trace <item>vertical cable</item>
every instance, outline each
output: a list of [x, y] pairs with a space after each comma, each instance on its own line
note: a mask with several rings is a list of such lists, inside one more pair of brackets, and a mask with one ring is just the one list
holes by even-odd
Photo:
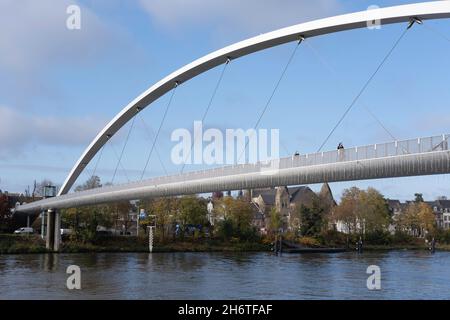
[[336, 130], [359, 99], [372, 81], [377, 74], [381, 69], [390, 56], [411, 27], [413, 23], [413, 19], [408, 26], [401, 34], [392, 47], [385, 56], [381, 62], [365, 83], [351, 103], [347, 108], [336, 124], [325, 139], [317, 151], [320, 152], [325, 145]]
[[118, 162], [115, 169], [112, 179], [112, 183], [114, 183], [114, 182], [119, 165], [120, 163], [121, 165], [121, 160], [122, 158], [126, 147], [130, 136], [135, 122], [136, 116], [133, 116], [133, 119], [128, 132], [125, 143], [124, 144], [119, 157]]
[[152, 154], [155, 147], [156, 142], [158, 138], [163, 125], [167, 115], [174, 96], [178, 87], [178, 82], [176, 82], [173, 90], [165, 110], [163, 117], [161, 121], [151, 148], [147, 158], [146, 163], [142, 172], [140, 180], [142, 181], [143, 179]]
[[[224, 66], [221, 72], [218, 80], [213, 91], [206, 109], [202, 117], [202, 123], [203, 123], [211, 107], [213, 102], [221, 83], [226, 70], [231, 60], [228, 58], [224, 65]], [[198, 137], [194, 136], [189, 152], [185, 158], [183, 165], [181, 169], [180, 174], [183, 173], [187, 160], [191, 155], [195, 142], [197, 138]]]
[[[293, 60], [300, 45], [303, 41], [305, 37], [300, 37], [299, 41], [298, 42], [290, 56], [277, 81], [266, 103], [255, 124], [254, 129], [256, 130], [258, 127], [264, 115], [269, 107], [274, 96], [290, 65]], [[240, 155], [237, 160], [238, 163], [244, 153], [249, 143], [250, 137], [249, 137]]]

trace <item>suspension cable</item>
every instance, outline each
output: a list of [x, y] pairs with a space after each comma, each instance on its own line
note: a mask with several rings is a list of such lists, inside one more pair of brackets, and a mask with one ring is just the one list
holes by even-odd
[[[268, 109], [274, 96], [286, 73], [295, 56], [298, 49], [300, 45], [305, 39], [303, 36], [300, 36], [298, 41], [297, 44], [289, 57], [289, 58], [280, 75], [271, 93], [271, 94], [258, 118], [254, 127], [255, 131], [257, 129], [264, 115]], [[238, 159], [237, 158], [238, 163], [244, 153], [249, 143], [250, 139], [250, 137], [249, 137]]]
[[92, 177], [94, 177], [96, 173], [100, 160], [102, 157], [105, 146], [105, 144], [104, 144], [101, 149], [97, 160], [92, 174]]
[[417, 19], [411, 19], [410, 23], [409, 23], [407, 28], [403, 31], [392, 47], [385, 56], [381, 62], [376, 69], [365, 83], [352, 102], [347, 108], [339, 120], [330, 132], [319, 148], [317, 152], [320, 152], [325, 145], [336, 130], [359, 99], [372, 81], [388, 59], [409, 30], [416, 22], [421, 24], [421, 21]]
[[114, 182], [119, 165], [120, 163], [121, 165], [121, 160], [122, 158], [126, 147], [132, 131], [135, 122], [136, 116], [134, 116], [132, 120], [132, 122], [128, 131], [128, 133], [124, 144], [121, 151], [120, 155], [118, 159], [118, 163], [117, 164], [111, 182], [114, 183]]
[[152, 146], [149, 153], [147, 158], [146, 163], [142, 172], [140, 180], [142, 181], [143, 179], [152, 154], [155, 147], [156, 142], [158, 138], [163, 125], [167, 115], [174, 96], [178, 87], [179, 83], [175, 81], [175, 85], [172, 91], [172, 93], [166, 107], [163, 117], [161, 121], [154, 140], [153, 141]]
[[[337, 79], [337, 73], [335, 69], [327, 62], [315, 47], [311, 45], [310, 41], [306, 41], [308, 42], [305, 42], [312, 52], [323, 66], [333, 75], [333, 77]], [[382, 122], [367, 106], [363, 101], [362, 107], [367, 111], [367, 112], [382, 128], [393, 140], [397, 140], [397, 139], [392, 133]], [[337, 85], [341, 88], [343, 88], [342, 83], [343, 82], [337, 81]]]
[[[221, 72], [212, 94], [210, 98], [209, 102], [203, 114], [202, 119], [202, 123], [204, 122], [212, 105], [213, 102], [219, 88], [222, 82], [227, 67], [231, 61], [232, 60], [228, 57]], [[180, 174], [183, 173], [185, 167], [187, 162], [187, 160], [191, 155], [195, 142], [197, 138], [195, 135], [190, 148], [190, 149], [183, 162], [182, 168], [181, 169]]]
[[[150, 140], [153, 140], [150, 130], [149, 126], [147, 124], [142, 116], [140, 118], [144, 127], [145, 130]], [[159, 153], [157, 148], [155, 146], [155, 152], [157, 156], [162, 168], [164, 171], [167, 176], [168, 174], [168, 173]]]
[[[123, 173], [124, 173], [125, 176], [128, 182], [130, 182], [130, 180], [126, 170], [123, 165], [122, 162], [121, 162], [118, 154], [112, 143], [110, 145], [112, 150], [113, 150], [114, 155], [115, 155], [118, 160], [118, 164], [119, 163]], [[110, 182], [113, 183], [113, 181]]]

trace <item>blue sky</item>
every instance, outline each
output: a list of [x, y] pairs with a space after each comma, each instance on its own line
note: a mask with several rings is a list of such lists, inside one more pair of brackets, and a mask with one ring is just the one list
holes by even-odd
[[[311, 1], [301, 0], [269, 1], [205, 0], [140, 0], [132, 1], [110, 0], [58, 1], [0, 0], [0, 189], [21, 193], [29, 185], [46, 178], [60, 185], [76, 160], [101, 128], [128, 103], [158, 80], [180, 67], [212, 51], [237, 41], [268, 31], [317, 18], [363, 10], [372, 5], [385, 6], [410, 3], [418, 1], [345, 1], [329, 0]], [[282, 143], [290, 154], [297, 150], [303, 153], [316, 151], [343, 112], [406, 26], [392, 25], [376, 30], [361, 29], [309, 39], [310, 46], [301, 45], [261, 123], [262, 128], [279, 128]], [[399, 140], [449, 133], [450, 69], [450, 43], [429, 29], [416, 25], [406, 36], [356, 105], [333, 135], [324, 150], [334, 149], [340, 140], [347, 146], [384, 142], [392, 140], [362, 106], [367, 106]], [[233, 61], [227, 69], [204, 126], [219, 128], [252, 128], [290, 54], [296, 44], [290, 43]], [[192, 128], [193, 121], [201, 119], [221, 70], [221, 66], [184, 84], [178, 88], [157, 144], [157, 149], [168, 171], [177, 173], [181, 168], [170, 163], [170, 150], [174, 146], [169, 134], [176, 128]], [[429, 200], [441, 195], [450, 196], [450, 180], [448, 175], [337, 183], [330, 185], [337, 196], [348, 186], [375, 187], [391, 198], [410, 199], [415, 192], [422, 192]], [[151, 144], [142, 123], [138, 119], [122, 159], [131, 181], [139, 177]], [[128, 129], [126, 125], [105, 148], [97, 170], [103, 182], [110, 181], [117, 161], [113, 151], [119, 153]], [[142, 113], [146, 123], [156, 132], [169, 96], [165, 95]], [[68, 30], [65, 25], [67, 7], [70, 3], [81, 6], [81, 30]], [[425, 22], [450, 39], [450, 20]], [[150, 162], [147, 177], [165, 173], [155, 153]], [[126, 182], [126, 176], [120, 169], [115, 182]], [[90, 176], [88, 172], [80, 176], [78, 184]], [[96, 162], [96, 157], [88, 167], [91, 172]], [[199, 166], [191, 166], [185, 170], [196, 170]]]

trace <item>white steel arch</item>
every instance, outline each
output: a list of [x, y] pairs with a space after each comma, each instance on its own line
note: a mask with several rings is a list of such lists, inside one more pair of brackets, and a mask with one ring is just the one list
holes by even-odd
[[368, 22], [379, 21], [382, 25], [407, 22], [414, 18], [418, 18], [422, 20], [446, 18], [450, 18], [450, 0], [441, 1], [436, 1], [397, 6], [364, 11], [317, 20], [288, 27], [254, 37], [231, 45], [207, 55], [177, 70], [155, 84], [131, 102], [106, 125], [90, 144], [76, 163], [61, 188], [58, 195], [62, 195], [67, 193], [83, 170], [107, 141], [137, 113], [174, 88], [175, 84], [181, 84], [215, 67], [224, 63], [229, 59], [234, 59], [279, 45], [297, 40], [302, 37], [308, 38], [348, 30], [366, 27]]

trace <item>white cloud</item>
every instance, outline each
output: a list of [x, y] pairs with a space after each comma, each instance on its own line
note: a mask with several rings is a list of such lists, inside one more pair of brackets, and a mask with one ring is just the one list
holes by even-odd
[[217, 0], [213, 1], [197, 0], [139, 0], [141, 5], [150, 15], [155, 22], [173, 31], [183, 32], [184, 28], [199, 25], [207, 27], [206, 24], [212, 24], [219, 29], [240, 30], [244, 32], [258, 33], [269, 31], [273, 29], [335, 14], [342, 10], [337, 0], [265, 0]]
[[62, 117], [38, 116], [27, 114], [11, 108], [0, 106], [0, 158], [14, 158], [19, 153], [23, 152], [29, 145], [56, 146], [62, 146], [66, 147], [77, 146], [86, 146], [98, 133], [103, 123], [97, 119], [89, 117]]
[[[110, 52], [115, 52], [114, 48], [129, 42], [126, 33], [121, 29], [108, 23], [95, 14], [92, 10], [79, 4], [79, 1], [60, 0], [56, 1], [52, 0], [1, 0], [0, 5], [0, 78], [1, 83], [0, 92], [4, 100], [0, 102], [13, 101], [16, 108], [33, 108], [35, 97], [44, 97], [53, 100], [60, 98], [58, 83], [54, 81], [53, 73], [68, 67], [88, 67], [99, 61], [106, 55], [110, 56]], [[78, 4], [81, 10], [81, 30], [69, 30], [66, 25], [69, 15], [66, 11], [69, 5]]]
[[69, 30], [66, 26], [66, 21], [69, 16], [66, 12], [68, 6], [77, 2], [65, 0], [54, 1], [50, 0], [24, 0], [20, 1], [12, 0], [3, 0], [0, 4], [0, 19], [1, 23], [0, 34], [0, 57], [1, 55], [0, 65], [2, 69], [28, 73], [34, 70], [43, 68], [57, 61], [81, 61], [95, 54], [106, 43], [108, 36], [107, 26], [92, 12], [88, 8], [81, 7], [81, 30]]

